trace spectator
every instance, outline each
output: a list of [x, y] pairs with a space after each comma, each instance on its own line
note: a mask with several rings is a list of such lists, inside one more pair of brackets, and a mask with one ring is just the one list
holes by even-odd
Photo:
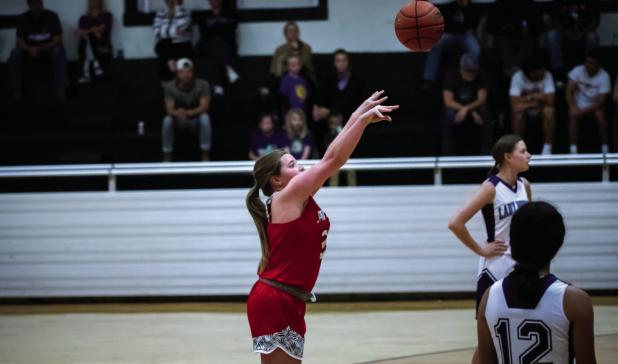
[[313, 136], [311, 132], [308, 128], [305, 114], [302, 109], [290, 109], [285, 116], [285, 126], [287, 137], [287, 144], [291, 154], [296, 160], [307, 159], [311, 156], [313, 149]]
[[344, 120], [348, 120], [355, 108], [364, 100], [365, 82], [350, 68], [350, 57], [348, 52], [343, 49], [337, 49], [334, 53], [333, 59], [334, 71], [322, 84], [319, 99], [313, 109], [313, 119], [317, 121], [325, 119], [331, 112], [331, 110], [336, 110], [342, 114]]
[[[323, 141], [323, 149], [327, 150], [328, 146], [330, 145], [343, 129], [343, 115], [334, 109], [328, 116], [328, 133], [324, 136]], [[346, 170], [347, 186], [357, 186], [356, 177], [356, 170]], [[329, 180], [329, 185], [334, 187], [339, 186], [340, 182], [340, 177], [341, 171], [332, 175]]]
[[487, 108], [487, 83], [484, 76], [479, 70], [479, 66], [475, 53], [468, 53], [461, 56], [459, 70], [450, 72], [445, 79], [444, 83], [443, 98], [445, 106], [442, 124], [442, 155], [453, 155], [455, 128], [466, 123], [471, 123], [479, 126], [481, 135], [481, 154], [489, 154], [492, 145], [493, 131], [493, 125], [490, 114]]
[[537, 45], [539, 36], [542, 32], [544, 27], [541, 9], [535, 1], [531, 0], [498, 0], [490, 6], [487, 19], [487, 26], [488, 32], [494, 36], [494, 43], [500, 54], [503, 71], [509, 78], [515, 72], [526, 58], [531, 55]]
[[609, 75], [605, 70], [601, 68], [599, 53], [598, 49], [593, 49], [588, 52], [584, 65], [578, 65], [569, 72], [568, 77], [569, 78], [566, 93], [566, 98], [569, 108], [569, 131], [570, 153], [574, 154], [577, 153], [578, 122], [582, 119], [592, 117], [596, 121], [602, 146], [602, 153], [609, 153], [608, 145], [607, 124], [605, 116], [605, 103], [610, 92], [611, 87]]
[[156, 39], [155, 52], [159, 59], [159, 71], [160, 79], [165, 80], [170, 80], [176, 71], [175, 67], [177, 59], [184, 58], [192, 58], [194, 54], [192, 44], [191, 16], [182, 5], [184, 0], [166, 0], [166, 7], [156, 13], [153, 26]]
[[599, 37], [597, 30], [600, 23], [600, 9], [598, 0], [559, 0], [554, 2], [552, 11], [553, 25], [553, 29], [547, 33], [547, 46], [557, 86], [561, 86], [564, 82], [565, 74], [562, 48], [565, 43], [571, 45], [578, 42], [584, 42], [586, 52], [599, 45]]
[[305, 77], [300, 74], [301, 66], [301, 61], [299, 57], [295, 55], [291, 55], [288, 59], [288, 72], [280, 79], [279, 92], [282, 102], [282, 115], [286, 115], [290, 109], [300, 109], [306, 112], [310, 95], [310, 87], [309, 82]]
[[272, 115], [268, 113], [261, 115], [258, 128], [253, 134], [251, 139], [249, 151], [248, 155], [250, 160], [256, 160], [260, 157], [267, 154], [276, 149], [282, 149], [287, 147], [287, 137], [282, 133], [278, 132], [275, 128]]
[[543, 122], [544, 138], [544, 144], [542, 150], [542, 154], [551, 154], [555, 125], [555, 109], [554, 104], [555, 88], [552, 75], [546, 69], [541, 57], [535, 52], [522, 64], [522, 69], [518, 71], [512, 76], [509, 93], [512, 111], [511, 120], [513, 132], [523, 137], [525, 129], [525, 124], [528, 119], [541, 117]]
[[80, 83], [89, 82], [91, 79], [91, 67], [96, 78], [98, 78], [108, 75], [113, 54], [113, 51], [111, 42], [112, 14], [104, 10], [103, 4], [103, 0], [88, 0], [88, 12], [80, 17], [77, 33], [79, 37], [79, 60], [82, 67], [82, 77], [78, 80]]
[[428, 54], [425, 65], [423, 77], [426, 85], [434, 83], [436, 79], [443, 53], [461, 52], [458, 54], [470, 53], [477, 59], [480, 55], [480, 46], [475, 34], [476, 29], [481, 15], [479, 10], [473, 8], [470, 4], [471, 0], [457, 0], [442, 7], [441, 8], [445, 24], [445, 31], [438, 43], [434, 46]]
[[61, 99], [65, 98], [65, 91], [68, 84], [65, 52], [62, 41], [62, 27], [56, 12], [45, 9], [42, 0], [27, 0], [29, 10], [18, 17], [16, 31], [16, 48], [12, 51], [9, 63], [9, 87], [13, 92], [12, 97], [13, 101], [21, 100], [22, 96], [23, 79], [24, 75], [23, 70], [24, 63], [34, 60], [51, 59], [54, 79], [54, 86], [55, 96]]
[[162, 146], [164, 157], [164, 162], [172, 162], [172, 154], [174, 147], [174, 135], [175, 129], [192, 131], [199, 128], [200, 146], [203, 161], [210, 160], [211, 136], [211, 126], [209, 114], [210, 98], [210, 91], [208, 82], [201, 79], [194, 79], [193, 62], [187, 58], [180, 58], [175, 66], [177, 78], [164, 84], [166, 116], [163, 120], [162, 137]]
[[272, 59], [271, 64], [270, 71], [273, 76], [277, 78], [281, 77], [287, 69], [289, 57], [293, 55], [298, 57], [300, 60], [302, 68], [302, 73], [313, 82], [316, 83], [316, 78], [312, 61], [312, 51], [310, 46], [299, 39], [300, 31], [298, 26], [295, 22], [291, 21], [284, 25], [284, 35], [287, 42], [277, 48]]
[[237, 42], [236, 37], [237, 19], [234, 7], [232, 6], [233, 2], [227, 2], [228, 6], [224, 6], [224, 0], [209, 0], [210, 6], [210, 10], [206, 11], [204, 17], [199, 21], [200, 38], [199, 48], [208, 56], [212, 58], [220, 69], [220, 73], [225, 73], [229, 82], [233, 83], [237, 81], [239, 77], [237, 73], [232, 66], [233, 61], [237, 54]]

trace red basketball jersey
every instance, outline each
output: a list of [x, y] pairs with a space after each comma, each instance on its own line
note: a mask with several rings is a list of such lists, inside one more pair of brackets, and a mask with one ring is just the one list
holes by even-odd
[[323, 254], [326, 248], [326, 242], [330, 224], [329, 219], [316, 203], [311, 195], [300, 217], [287, 223], [268, 223], [267, 230], [269, 247], [268, 264], [264, 271], [260, 274], [260, 277], [299, 287], [311, 292], [317, 279]]

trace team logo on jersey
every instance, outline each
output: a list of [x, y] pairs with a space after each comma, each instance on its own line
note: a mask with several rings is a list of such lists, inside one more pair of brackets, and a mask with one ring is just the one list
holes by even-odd
[[501, 220], [508, 217], [513, 215], [517, 210], [528, 202], [529, 201], [525, 201], [520, 200], [516, 201], [513, 201], [502, 205], [498, 207], [499, 219]]
[[324, 211], [320, 210], [317, 212], [318, 218], [317, 223], [320, 223], [322, 221], [326, 221], [327, 217]]

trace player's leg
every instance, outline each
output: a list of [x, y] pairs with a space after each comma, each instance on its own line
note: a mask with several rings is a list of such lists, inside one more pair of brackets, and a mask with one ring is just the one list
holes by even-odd
[[298, 364], [302, 361], [294, 358], [293, 358], [279, 348], [278, 348], [269, 354], [261, 354], [261, 364]]

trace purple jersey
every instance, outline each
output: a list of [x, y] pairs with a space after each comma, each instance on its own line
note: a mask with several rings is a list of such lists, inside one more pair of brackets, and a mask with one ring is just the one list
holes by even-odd
[[284, 111], [284, 113], [291, 109], [299, 108], [300, 109], [305, 110], [305, 106], [309, 93], [309, 83], [303, 76], [294, 76], [287, 73], [281, 79], [279, 93], [285, 98], [287, 107]]

